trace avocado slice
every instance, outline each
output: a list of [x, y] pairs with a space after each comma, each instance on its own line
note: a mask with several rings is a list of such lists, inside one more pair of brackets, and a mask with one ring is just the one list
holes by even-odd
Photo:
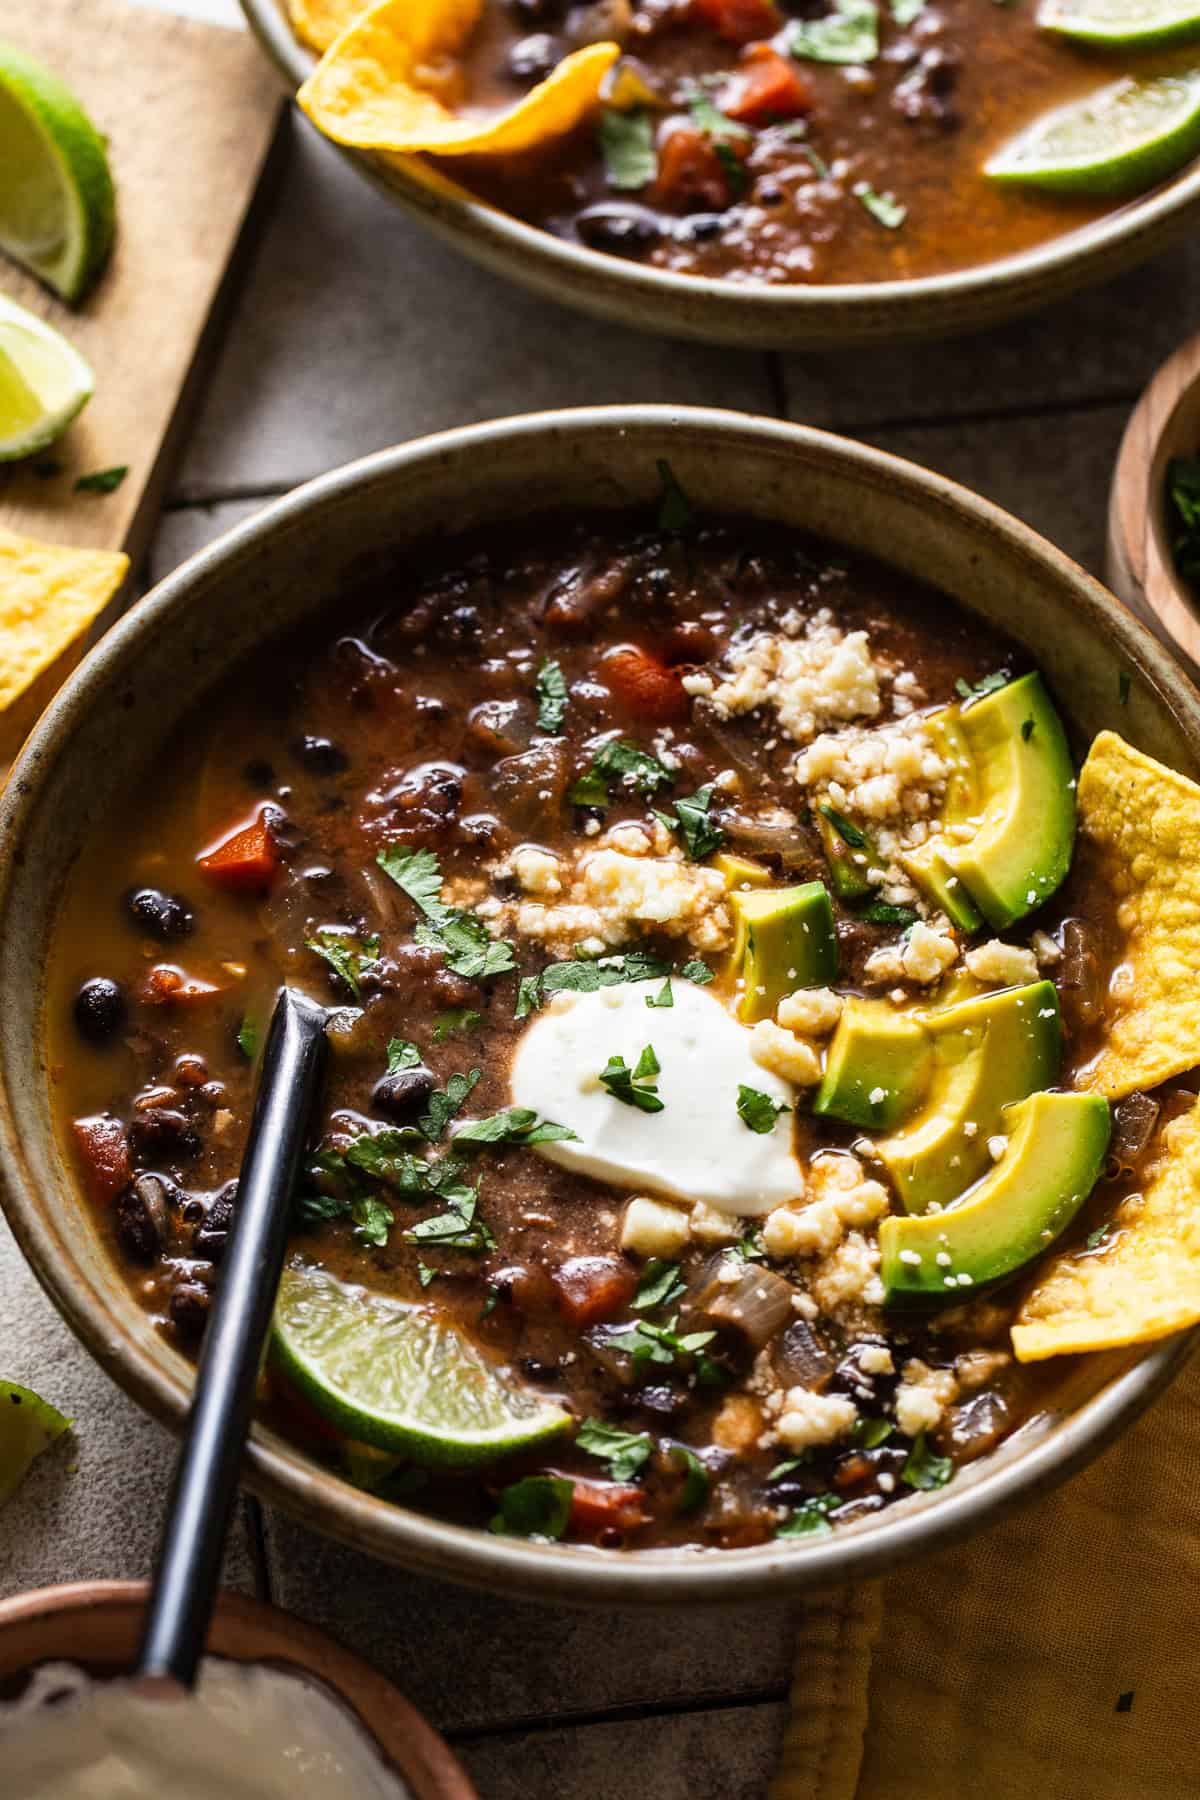
[[1002, 1121], [1009, 1140], [1004, 1156], [955, 1206], [943, 1212], [885, 1219], [880, 1229], [881, 1269], [887, 1305], [959, 1300], [979, 1285], [1006, 1277], [1047, 1247], [1073, 1219], [1101, 1172], [1110, 1136], [1109, 1104], [1099, 1095], [1040, 1092], [1009, 1106]]
[[765, 866], [732, 852], [720, 851], [712, 858], [712, 865], [722, 876], [729, 890], [770, 886], [774, 878], [770, 870]]
[[773, 1016], [780, 999], [797, 988], [829, 984], [837, 975], [837, 944], [830, 896], [822, 882], [812, 882], [792, 887], [730, 892], [729, 900], [735, 919], [735, 941], [732, 957], [733, 973], [745, 983], [737, 1011], [739, 1018], [748, 1023]]
[[869, 1130], [893, 1130], [922, 1101], [933, 1069], [933, 1045], [929, 1031], [910, 1014], [899, 1012], [885, 1002], [853, 998], [846, 1001], [827, 1054], [825, 1070], [812, 1107], [814, 1114], [838, 1118]]
[[1061, 1053], [1061, 1027], [1056, 993], [1052, 982], [1044, 981], [974, 997], [921, 1015], [932, 1042], [933, 1065], [923, 1105], [901, 1128], [875, 1145], [906, 1210], [913, 1214], [950, 1203], [990, 1167], [989, 1139], [1000, 1133], [1004, 1107], [1050, 1085], [1057, 1078]]
[[941, 909], [956, 927], [969, 935], [982, 927], [983, 919], [961, 879], [948, 868], [939, 848], [939, 841], [935, 838], [900, 858], [901, 865], [930, 901]]
[[828, 865], [833, 892], [842, 900], [856, 900], [869, 896], [873, 890], [867, 878], [867, 870], [873, 857], [873, 848], [867, 835], [828, 805], [819, 803], [812, 816]]
[[1039, 674], [1033, 672], [963, 707], [960, 725], [978, 772], [980, 788], [976, 830], [967, 843], [940, 845], [947, 867], [963, 881], [972, 899], [992, 927], [1003, 930], [1044, 903], [1060, 886], [1070, 867], [1076, 820], [1074, 772], [1063, 727]]

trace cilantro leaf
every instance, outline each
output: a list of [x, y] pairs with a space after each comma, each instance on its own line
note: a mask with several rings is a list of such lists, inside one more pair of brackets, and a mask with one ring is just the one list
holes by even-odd
[[767, 1251], [760, 1229], [751, 1226], [739, 1241], [728, 1248], [727, 1255], [739, 1258], [746, 1262], [760, 1263], [767, 1261]]
[[828, 1515], [835, 1510], [839, 1503], [837, 1495], [827, 1493], [810, 1498], [794, 1509], [788, 1519], [778, 1527], [775, 1534], [777, 1538], [787, 1538], [829, 1534], [832, 1530]]
[[714, 979], [714, 972], [702, 961], [697, 959], [688, 962], [683, 965], [679, 972], [681, 978], [701, 986], [709, 985]]
[[842, 814], [825, 802], [820, 802], [816, 810], [826, 819], [843, 842], [851, 848], [861, 850], [867, 848], [867, 840], [863, 832]]
[[387, 1074], [392, 1075], [406, 1069], [418, 1066], [422, 1063], [422, 1055], [417, 1045], [409, 1040], [391, 1039], [388, 1044], [386, 1052], [387, 1062]]
[[645, 187], [658, 171], [652, 119], [649, 113], [639, 107], [625, 111], [613, 108], [604, 108], [599, 119], [598, 138], [608, 185], [614, 189], [629, 191]]
[[869, 0], [838, 0], [836, 10], [822, 19], [793, 21], [788, 35], [787, 48], [792, 57], [836, 64], [866, 64], [879, 55], [877, 7]]
[[425, 1143], [422, 1134], [410, 1126], [360, 1133], [344, 1152], [345, 1164], [370, 1178], [383, 1183], [406, 1197], [417, 1198], [430, 1189], [432, 1165], [412, 1151], [411, 1146]]
[[647, 1263], [638, 1282], [631, 1305], [632, 1309], [638, 1311], [647, 1311], [671, 1304], [683, 1295], [685, 1288], [678, 1264], [655, 1258]]
[[653, 1448], [653, 1441], [649, 1433], [628, 1433], [594, 1418], [588, 1418], [580, 1425], [575, 1441], [580, 1449], [608, 1463], [611, 1476], [618, 1481], [629, 1481], [647, 1461]]
[[453, 911], [440, 927], [419, 923], [414, 933], [417, 943], [444, 951], [447, 967], [468, 980], [484, 980], [509, 971], [516, 965], [513, 947], [507, 940], [493, 939], [482, 922], [469, 913]]
[[298, 1194], [295, 1198], [293, 1208], [295, 1214], [301, 1225], [310, 1226], [325, 1222], [346, 1214], [349, 1210], [349, 1203], [343, 1197], [313, 1191]]
[[907, 207], [889, 192], [878, 192], [865, 182], [858, 182], [853, 189], [854, 195], [874, 218], [888, 230], [896, 230], [902, 226], [907, 216]]
[[377, 864], [408, 896], [423, 914], [434, 924], [442, 924], [454, 911], [441, 900], [442, 875], [439, 861], [435, 853], [426, 849], [404, 849], [393, 846], [381, 850], [377, 857]]
[[577, 1134], [569, 1128], [546, 1120], [538, 1121], [534, 1109], [511, 1106], [491, 1116], [468, 1121], [454, 1133], [453, 1142], [456, 1147], [463, 1143], [475, 1145], [500, 1144], [536, 1145], [541, 1143], [577, 1139]]
[[560, 665], [557, 661], [547, 658], [542, 663], [538, 671], [535, 683], [535, 691], [539, 701], [537, 719], [540, 730], [551, 735], [560, 734], [568, 704], [568, 692], [566, 682]]
[[652, 1047], [647, 1045], [643, 1049], [636, 1065], [632, 1071], [621, 1054], [613, 1055], [597, 1078], [614, 1098], [625, 1104], [648, 1113], [656, 1113], [664, 1110], [665, 1104], [658, 1095], [654, 1078], [661, 1071]]
[[256, 1058], [259, 1042], [259, 1030], [257, 1021], [247, 1012], [242, 1018], [237, 1035], [237, 1044], [243, 1055], [252, 1062]]
[[1088, 1234], [1085, 1240], [1085, 1248], [1090, 1251], [1098, 1248], [1106, 1242], [1115, 1229], [1114, 1222], [1110, 1220]]
[[416, 1265], [419, 1282], [422, 1288], [427, 1288], [437, 1276], [439, 1272], [419, 1259]]
[[497, 1534], [554, 1539], [563, 1538], [569, 1520], [574, 1484], [565, 1478], [549, 1476], [528, 1476], [504, 1488], [498, 1498], [499, 1511], [490, 1522], [489, 1530]]
[[860, 1417], [855, 1423], [852, 1434], [854, 1441], [864, 1449], [872, 1449], [880, 1446], [891, 1436], [894, 1428], [888, 1420], [881, 1418], [872, 1418]]
[[688, 107], [693, 123], [714, 142], [749, 138], [751, 134], [746, 127], [720, 111], [710, 96], [701, 89], [696, 89], [688, 100]]
[[419, 1130], [431, 1143], [442, 1136], [448, 1123], [459, 1111], [479, 1079], [481, 1072], [475, 1068], [465, 1075], [457, 1072], [449, 1077], [444, 1091], [436, 1091], [430, 1095], [426, 1110], [417, 1121]]
[[[708, 782], [692, 796], [681, 798], [673, 803], [677, 821], [687, 853], [694, 860], [701, 860], [720, 847], [725, 837], [723, 829], [711, 816], [711, 804], [716, 785]], [[659, 814], [660, 819], [670, 826], [673, 822], [664, 814]]]
[[480, 1024], [482, 1016], [479, 1012], [465, 1007], [448, 1010], [437, 1015], [434, 1022], [434, 1041], [439, 1044], [454, 1035], [471, 1033]]
[[541, 985], [542, 979], [540, 975], [520, 977], [514, 1015], [515, 1020], [520, 1021], [530, 1016], [541, 1004]]
[[[666, 978], [671, 974], [671, 963], [642, 950], [595, 959], [579, 959], [550, 964], [538, 975], [522, 977], [514, 1016], [519, 1020], [526, 1018], [539, 1007], [547, 994], [564, 991], [593, 992], [601, 988], [629, 982]], [[706, 969], [707, 979], [713, 979]]]
[[607, 1346], [630, 1355], [636, 1372], [646, 1365], [673, 1366], [680, 1360], [689, 1363], [696, 1359], [696, 1374], [701, 1379], [716, 1371], [716, 1366], [698, 1355], [716, 1336], [715, 1330], [701, 1331], [680, 1335], [675, 1330], [676, 1319], [672, 1318], [664, 1325], [656, 1325], [645, 1319], [638, 1319], [629, 1326], [606, 1330], [604, 1336]]
[[919, 915], [912, 907], [877, 901], [868, 904], [859, 911], [857, 916], [865, 922], [881, 926], [890, 926], [907, 928], [917, 922]]
[[646, 995], [645, 1000], [646, 1007], [653, 1009], [673, 1008], [674, 1003], [670, 977], [668, 977], [659, 991], [656, 995]]
[[656, 469], [661, 483], [661, 496], [657, 521], [660, 531], [686, 535], [693, 527], [694, 519], [691, 505], [666, 458], [656, 459]]
[[305, 940], [305, 946], [327, 962], [347, 987], [356, 1001], [361, 1000], [361, 978], [365, 970], [378, 959], [380, 947], [379, 936], [369, 936], [360, 940], [350, 935], [324, 927], [311, 940]]
[[487, 1225], [477, 1217], [478, 1187], [461, 1186], [447, 1189], [442, 1196], [448, 1206], [446, 1211], [423, 1220], [405, 1232], [405, 1240], [428, 1247], [480, 1254], [495, 1247], [495, 1238]]
[[791, 1110], [786, 1104], [777, 1102], [765, 1093], [744, 1084], [738, 1084], [737, 1112], [744, 1125], [755, 1134], [765, 1135], [772, 1131], [779, 1116]]
[[568, 798], [573, 805], [603, 807], [608, 804], [610, 785], [617, 782], [644, 797], [652, 795], [658, 787], [671, 784], [673, 776], [654, 756], [627, 740], [617, 739], [607, 743], [596, 753], [588, 770], [579, 777], [568, 792]]
[[940, 1487], [948, 1483], [953, 1475], [953, 1464], [950, 1458], [937, 1456], [927, 1445], [926, 1436], [922, 1431], [915, 1439], [901, 1473], [901, 1479], [908, 1486], [915, 1489], [925, 1491]]
[[688, 1514], [696, 1510], [707, 1497], [710, 1485], [709, 1474], [699, 1457], [689, 1446], [677, 1441], [670, 1441], [663, 1446], [668, 1459], [684, 1470], [685, 1478], [676, 1511], [678, 1515]]
[[120, 487], [129, 472], [129, 465], [118, 465], [78, 476], [74, 484], [74, 491], [106, 495], [113, 492]]
[[394, 1214], [386, 1202], [375, 1196], [363, 1195], [350, 1203], [350, 1214], [355, 1223], [354, 1236], [360, 1243], [379, 1248], [387, 1247], [389, 1230], [394, 1223]]

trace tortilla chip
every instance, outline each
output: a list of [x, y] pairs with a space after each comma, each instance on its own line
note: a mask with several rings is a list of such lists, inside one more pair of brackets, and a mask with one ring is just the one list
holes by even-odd
[[437, 64], [462, 52], [480, 16], [484, 0], [382, 0], [337, 39], [298, 94], [298, 103], [318, 128], [337, 143], [374, 152], [457, 154], [507, 154], [527, 150], [574, 127], [595, 107], [604, 76], [621, 53], [616, 43], [593, 44], [566, 57], [550, 75], [516, 103], [502, 111], [464, 115], [449, 110], [431, 89], [430, 78]]
[[1112, 1233], [1096, 1249], [1059, 1252], [1025, 1300], [1011, 1332], [1017, 1359], [1026, 1362], [1061, 1354], [1114, 1348], [1156, 1339], [1200, 1322], [1200, 1105], [1199, 1101], [1165, 1128], [1160, 1141], [1160, 1155], [1143, 1193], [1131, 1195], [1117, 1210]]
[[40, 682], [71, 647], [75, 645], [123, 582], [130, 562], [124, 554], [54, 545], [24, 537], [0, 526], [0, 753], [14, 749], [32, 719], [28, 705], [40, 691], [42, 702], [50, 697]]
[[367, 10], [370, 0], [288, 0], [288, 10], [294, 33], [299, 40], [318, 53], [322, 53]]
[[1200, 787], [1106, 731], [1096, 737], [1078, 780], [1079, 826], [1098, 849], [1117, 903], [1117, 918], [1125, 936], [1123, 963], [1110, 990], [1111, 1019], [1104, 1047], [1078, 1083], [1113, 1100], [1154, 1085], [1200, 1064]]

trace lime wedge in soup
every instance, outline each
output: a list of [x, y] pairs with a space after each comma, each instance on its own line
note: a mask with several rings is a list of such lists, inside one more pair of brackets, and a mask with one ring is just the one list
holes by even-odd
[[1200, 70], [1144, 79], [1126, 77], [1040, 117], [1009, 142], [985, 165], [985, 173], [994, 180], [1099, 196], [1132, 193], [1148, 187], [1172, 173], [1200, 150]]
[[1200, 3], [1196, 0], [1043, 0], [1036, 17], [1039, 27], [1076, 40], [1104, 47], [1151, 47], [1200, 36]]
[[278, 1369], [322, 1416], [345, 1436], [429, 1466], [467, 1466], [503, 1457], [565, 1430], [572, 1421], [569, 1413], [521, 1385], [433, 1307], [395, 1300], [344, 1284], [318, 1268], [294, 1266], [284, 1271], [277, 1302], [272, 1351]]
[[0, 1504], [4, 1503], [16, 1489], [37, 1457], [70, 1428], [72, 1421], [31, 1390], [13, 1383], [0, 1381]]
[[111, 247], [115, 223], [114, 187], [103, 140], [70, 90], [51, 72], [10, 45], [0, 42], [0, 247], [71, 303], [80, 299], [102, 271]]
[[61, 334], [14, 302], [0, 295], [0, 462], [13, 461], [45, 448], [61, 434], [93, 394], [94, 381], [90, 367]]

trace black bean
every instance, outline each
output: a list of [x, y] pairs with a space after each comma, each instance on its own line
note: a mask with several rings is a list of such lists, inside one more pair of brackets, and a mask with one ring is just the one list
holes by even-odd
[[73, 1009], [74, 1021], [81, 1036], [89, 1043], [99, 1045], [109, 1041], [123, 1029], [127, 1021], [128, 1009], [124, 991], [118, 982], [103, 977], [96, 977], [83, 982], [77, 994]]
[[276, 778], [272, 765], [264, 759], [253, 759], [245, 764], [242, 770], [242, 778], [253, 790], [269, 790], [274, 787]]
[[424, 1105], [437, 1084], [433, 1072], [421, 1065], [384, 1076], [374, 1087], [371, 1104], [374, 1111], [394, 1120], [403, 1121], [412, 1118]]
[[168, 1303], [168, 1313], [172, 1324], [181, 1337], [193, 1341], [201, 1336], [206, 1326], [211, 1304], [211, 1292], [200, 1283], [184, 1282], [174, 1288]]
[[166, 893], [154, 887], [143, 887], [129, 891], [125, 898], [126, 907], [138, 927], [161, 941], [168, 942], [185, 937], [194, 929], [195, 916], [189, 905], [182, 897]]
[[304, 766], [319, 774], [338, 774], [349, 768], [349, 756], [329, 737], [306, 734], [293, 747], [293, 753]]
[[663, 234], [662, 224], [652, 211], [636, 204], [620, 202], [603, 202], [586, 209], [577, 216], [575, 227], [580, 238], [588, 247], [619, 255], [634, 256], [658, 242]]
[[156, 1157], [160, 1154], [190, 1158], [198, 1154], [202, 1147], [201, 1137], [183, 1113], [169, 1108], [155, 1107], [134, 1115], [128, 1127], [128, 1136], [136, 1154]]
[[524, 1358], [518, 1364], [523, 1375], [533, 1383], [552, 1383], [559, 1378], [558, 1364], [546, 1362], [535, 1358]]
[[219, 1262], [224, 1254], [233, 1218], [237, 1195], [237, 1183], [234, 1179], [208, 1198], [203, 1220], [195, 1231], [193, 1242], [193, 1252], [197, 1259]]
[[166, 1239], [169, 1219], [169, 1202], [174, 1191], [172, 1187], [163, 1177], [153, 1174], [145, 1174], [138, 1177], [118, 1195], [114, 1209], [115, 1234], [122, 1250], [135, 1261], [149, 1265], [160, 1255]]
[[678, 236], [685, 241], [706, 241], [719, 237], [724, 227], [724, 219], [720, 213], [697, 213], [688, 215], [681, 221], [678, 230]]

